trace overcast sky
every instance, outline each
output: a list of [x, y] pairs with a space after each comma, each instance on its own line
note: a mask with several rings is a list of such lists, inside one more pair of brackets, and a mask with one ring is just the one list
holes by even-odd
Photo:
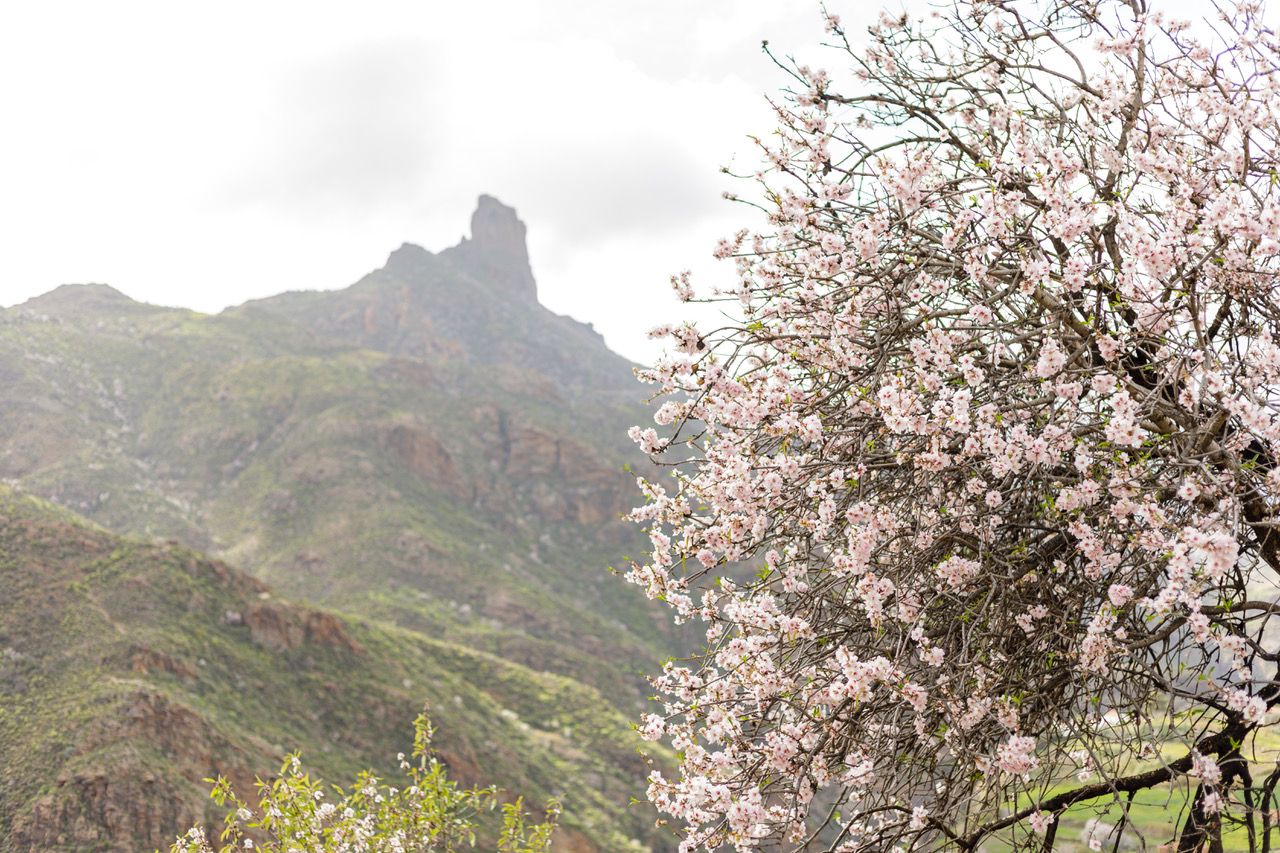
[[[51, 2], [0, 5], [0, 304], [11, 305], [67, 282], [106, 282], [137, 299], [210, 311], [288, 289], [328, 289], [349, 286], [405, 240], [441, 250], [464, 235], [477, 194], [490, 193], [515, 207], [528, 225], [531, 256], [544, 305], [595, 325], [613, 348], [640, 361], [653, 354], [643, 332], [682, 313], [665, 282], [671, 273], [689, 267], [706, 282], [728, 273], [708, 257], [715, 241], [749, 220], [746, 210], [719, 199], [732, 182], [717, 173], [720, 165], [756, 163], [748, 134], [769, 132], [773, 124], [762, 96], [786, 82], [760, 51], [760, 41], [820, 61], [821, 19], [816, 0], [504, 0], [480, 3], [377, 0], [354, 2]], [[875, 0], [831, 0], [848, 25], [874, 13]], [[1178, 12], [1207, 8], [1208, 0], [1183, 0]]]

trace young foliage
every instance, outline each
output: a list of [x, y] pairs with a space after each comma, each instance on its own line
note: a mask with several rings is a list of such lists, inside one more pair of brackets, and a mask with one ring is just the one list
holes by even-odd
[[[169, 853], [241, 853], [248, 850], [269, 853], [405, 853], [409, 851], [449, 851], [472, 849], [483, 835], [482, 816], [499, 806], [497, 788], [462, 788], [452, 781], [432, 749], [433, 728], [425, 714], [416, 719], [412, 761], [401, 754], [400, 767], [406, 776], [402, 786], [392, 786], [365, 771], [350, 789], [327, 785], [309, 776], [296, 753], [285, 758], [278, 775], [269, 782], [259, 779], [256, 808], [240, 797], [225, 778], [217, 778], [211, 796], [218, 805], [229, 809], [217, 845], [211, 842], [202, 828], [194, 827], [172, 845]], [[547, 853], [559, 811], [558, 803], [549, 803], [542, 822], [531, 824], [520, 799], [501, 805], [501, 822], [492, 848], [500, 853]]]
[[[1049, 847], [1067, 809], [1127, 807], [1136, 793], [1168, 783], [1188, 788], [1184, 813], [1170, 835], [1181, 851], [1220, 845], [1224, 821], [1246, 821], [1250, 843], [1267, 842], [1276, 778], [1254, 780], [1242, 749], [1280, 698], [1277, 585], [1280, 551], [1280, 46], [1254, 2], [1242, 2], [1199, 29], [1167, 19], [1143, 0], [961, 1], [926, 19], [882, 16], [859, 45], [831, 15], [827, 27], [848, 77], [781, 62], [797, 83], [775, 106], [780, 128], [762, 145], [769, 165], [757, 174], [768, 227], [723, 241], [717, 254], [736, 263], [738, 286], [710, 299], [738, 301], [742, 320], [708, 332], [688, 323], [661, 328], [675, 351], [641, 375], [666, 397], [654, 419], [669, 430], [632, 429], [643, 450], [674, 468], [674, 481], [640, 483], [648, 502], [632, 515], [649, 529], [654, 552], [628, 576], [684, 619], [706, 622], [707, 651], [656, 679], [666, 707], [643, 723], [647, 738], [668, 738], [683, 756], [679, 778], [652, 775], [648, 798], [686, 826], [682, 849], [797, 849], [813, 838], [825, 850], [973, 849], [995, 837], [1016, 848]], [[695, 297], [687, 277], [675, 278], [679, 297]]]

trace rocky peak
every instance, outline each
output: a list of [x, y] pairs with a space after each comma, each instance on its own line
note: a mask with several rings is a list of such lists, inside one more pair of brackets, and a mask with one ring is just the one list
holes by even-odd
[[416, 244], [405, 242], [390, 254], [384, 268], [402, 274], [406, 273], [411, 274], [428, 262], [433, 256], [431, 252]]
[[415, 243], [402, 243], [399, 248], [387, 257], [387, 266], [414, 266], [430, 259], [431, 253]]
[[471, 219], [471, 235], [446, 252], [470, 268], [486, 274], [509, 289], [512, 296], [527, 301], [536, 301], [536, 286], [530, 265], [526, 241], [526, 226], [518, 217], [515, 210], [489, 195], [481, 195]]
[[86, 284], [64, 284], [47, 293], [29, 300], [18, 307], [24, 310], [40, 313], [59, 314], [84, 310], [90, 311], [115, 307], [127, 307], [140, 305], [135, 301], [109, 285], [96, 283]]

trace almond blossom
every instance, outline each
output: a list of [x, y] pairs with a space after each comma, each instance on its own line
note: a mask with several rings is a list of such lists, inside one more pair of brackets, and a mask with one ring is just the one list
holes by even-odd
[[993, 837], [1014, 848], [1051, 847], [1061, 814], [1164, 783], [1188, 786], [1191, 814], [1179, 830], [1182, 850], [1206, 844], [1251, 782], [1240, 748], [1280, 699], [1276, 643], [1265, 624], [1280, 612], [1280, 281], [1280, 44], [1252, 2], [1225, 9], [1214, 30], [1189, 28], [1134, 2], [961, 3], [924, 18], [880, 16], [861, 45], [828, 15], [836, 73], [780, 61], [795, 84], [774, 101], [778, 132], [761, 139], [764, 166], [754, 175], [765, 220], [721, 243], [716, 252], [738, 275], [734, 287], [692, 298], [721, 304], [730, 319], [717, 329], [668, 324], [671, 354], [640, 374], [663, 400], [654, 427], [635, 428], [632, 438], [673, 476], [640, 481], [647, 502], [631, 515], [651, 532], [652, 558], [631, 565], [628, 578], [706, 630], [706, 649], [655, 678], [663, 713], [642, 727], [681, 753], [677, 776], [652, 775], [648, 798], [682, 827], [682, 849], [972, 850]]

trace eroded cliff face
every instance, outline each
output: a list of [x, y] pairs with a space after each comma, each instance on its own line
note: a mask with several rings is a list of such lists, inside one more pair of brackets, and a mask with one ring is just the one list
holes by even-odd
[[200, 780], [223, 775], [243, 790], [252, 790], [255, 766], [262, 760], [221, 735], [199, 714], [150, 689], [140, 688], [124, 696], [110, 712], [96, 717], [81, 735], [73, 753], [55, 775], [54, 784], [15, 815], [4, 850], [37, 851], [168, 849], [177, 828], [210, 822], [217, 817]]
[[[339, 619], [330, 613], [292, 606], [280, 602], [260, 600], [248, 603], [241, 618], [254, 642], [274, 651], [280, 652], [296, 650], [307, 645], [315, 645], [357, 653], [364, 652], [348, 634]], [[235, 619], [226, 620], [234, 625]]]
[[144, 768], [113, 767], [108, 770], [58, 774], [53, 792], [42, 795], [32, 804], [29, 813], [18, 816], [10, 831], [6, 849], [16, 851], [108, 850], [112, 851], [163, 850], [174, 841], [173, 828], [197, 823], [205, 819], [203, 812], [193, 811], [192, 802]]
[[399, 424], [385, 428], [384, 445], [397, 461], [422, 482], [461, 503], [496, 514], [527, 512], [534, 518], [549, 522], [565, 522], [590, 527], [619, 524], [631, 498], [631, 481], [615, 466], [609, 465], [593, 448], [576, 440], [521, 423], [518, 417], [497, 406], [487, 405], [474, 409], [469, 427], [481, 441], [486, 465], [465, 474], [455, 465], [453, 455], [429, 427]]
[[490, 476], [475, 485], [477, 501], [500, 509], [525, 505], [539, 518], [551, 522], [568, 522], [592, 528], [619, 524], [632, 499], [633, 481], [616, 466], [608, 464], [595, 449], [571, 436], [556, 434], [529, 424], [499, 406], [487, 405], [474, 410], [474, 420], [490, 463]]
[[386, 446], [415, 476], [456, 500], [464, 500], [474, 494], [474, 487], [464, 483], [453, 461], [453, 457], [431, 431], [424, 428], [406, 424], [398, 424], [387, 429], [385, 435]]

